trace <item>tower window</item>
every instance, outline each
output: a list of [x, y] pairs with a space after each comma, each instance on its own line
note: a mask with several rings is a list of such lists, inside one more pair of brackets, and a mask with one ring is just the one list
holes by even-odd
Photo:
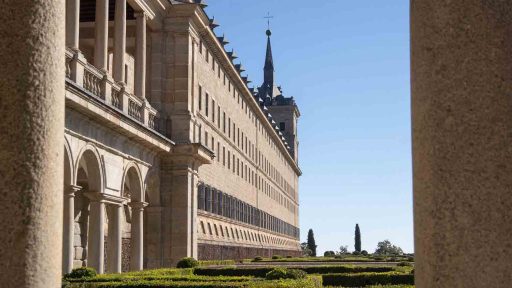
[[285, 130], [285, 122], [280, 122], [279, 125], [280, 130], [283, 131]]

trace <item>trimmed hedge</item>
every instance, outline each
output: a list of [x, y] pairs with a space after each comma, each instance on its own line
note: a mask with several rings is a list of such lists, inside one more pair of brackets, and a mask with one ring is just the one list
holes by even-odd
[[[377, 272], [381, 273], [394, 271], [394, 267], [378, 266], [315, 266], [311, 267], [290, 267], [290, 268], [302, 270], [308, 274], [320, 274], [343, 273], [358, 273]], [[274, 269], [273, 267], [240, 268], [228, 267], [226, 268], [197, 268], [193, 271], [195, 275], [213, 276], [250, 276], [264, 278], [267, 273]]]
[[414, 274], [384, 273], [359, 273], [357, 274], [328, 274], [322, 275], [323, 285], [330, 286], [355, 287], [363, 287], [373, 285], [402, 285], [400, 284], [413, 285], [414, 283]]
[[269, 280], [288, 279], [302, 279], [306, 277], [306, 272], [296, 269], [290, 269], [279, 267], [277, 267], [272, 270], [265, 275], [265, 279]]
[[203, 266], [220, 265], [234, 265], [237, 263], [233, 260], [200, 260], [202, 261], [198, 261], [200, 267]]
[[144, 288], [322, 288], [322, 282], [321, 277], [315, 276], [304, 279], [294, 280], [290, 279], [270, 281], [261, 280], [253, 280], [242, 282], [216, 282], [214, 278], [208, 282], [197, 282], [165, 281], [161, 280], [151, 281], [139, 280], [116, 282], [76, 283], [64, 284], [63, 288]]

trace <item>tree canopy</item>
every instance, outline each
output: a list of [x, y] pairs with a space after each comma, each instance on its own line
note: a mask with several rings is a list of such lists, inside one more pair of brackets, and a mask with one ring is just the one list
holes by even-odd
[[403, 251], [400, 247], [393, 245], [390, 241], [386, 239], [387, 240], [382, 241], [377, 244], [377, 249], [375, 250], [375, 254], [384, 255], [402, 255]]

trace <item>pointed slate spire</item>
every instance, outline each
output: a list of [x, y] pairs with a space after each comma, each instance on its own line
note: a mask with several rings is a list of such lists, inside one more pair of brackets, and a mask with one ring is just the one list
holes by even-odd
[[274, 83], [274, 67], [270, 39], [271, 33], [270, 29], [266, 31], [267, 39], [267, 44], [265, 60], [264, 71], [264, 83], [265, 83], [270, 87], [272, 87]]

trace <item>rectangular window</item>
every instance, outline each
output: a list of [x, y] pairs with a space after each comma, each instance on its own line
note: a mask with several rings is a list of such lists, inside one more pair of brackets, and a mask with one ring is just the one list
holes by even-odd
[[202, 86], [199, 85], [198, 90], [199, 97], [198, 98], [198, 108], [200, 112], [202, 109]]
[[199, 51], [201, 55], [203, 52], [203, 44], [201, 40], [199, 43]]
[[226, 164], [226, 161], [225, 160], [226, 156], [225, 151], [226, 153], [225, 148], [223, 145], [223, 154], [222, 152], [223, 157], [222, 155], [223, 161], [223, 166], [227, 165]]
[[205, 143], [204, 144], [207, 148], [208, 146], [208, 133], [206, 130], [204, 133], [205, 137], [204, 136], [205, 139]]
[[212, 122], [215, 123], [215, 100], [212, 99]]
[[205, 116], [208, 117], [209, 113], [209, 96], [207, 92], [205, 95]]
[[206, 61], [208, 64], [209, 60], [209, 53], [210, 52], [206, 51]]
[[228, 169], [232, 168], [231, 167], [231, 154], [229, 150], [228, 149], [228, 154], [227, 161], [228, 159], [227, 165], [228, 163]]
[[220, 162], [220, 142], [217, 142], [217, 161]]
[[211, 138], [211, 150], [214, 151], [215, 151], [215, 140], [213, 136]]
[[284, 131], [285, 129], [285, 122], [281, 122], [280, 121], [279, 126], [280, 131]]
[[223, 112], [223, 133], [226, 133], [226, 114], [227, 113]]
[[217, 109], [217, 125], [220, 130], [221, 124], [221, 117], [220, 106], [218, 106]]
[[231, 120], [232, 119], [228, 118], [228, 138], [231, 138]]

